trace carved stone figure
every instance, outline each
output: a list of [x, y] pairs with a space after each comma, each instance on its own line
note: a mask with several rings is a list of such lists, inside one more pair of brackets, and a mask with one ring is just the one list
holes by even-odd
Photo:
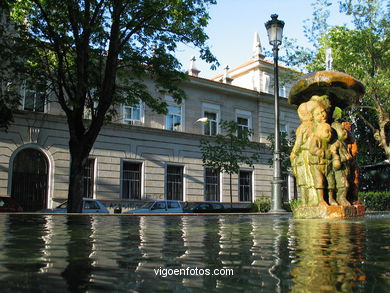
[[294, 211], [294, 215], [301, 218], [326, 217], [345, 217], [360, 216], [364, 214], [364, 206], [358, 206], [357, 197], [357, 185], [356, 144], [350, 132], [350, 124], [342, 121], [342, 109], [356, 102], [364, 93], [364, 87], [359, 81], [344, 73], [323, 71], [310, 74], [300, 79], [290, 91], [289, 102], [298, 105], [297, 111], [301, 122], [296, 132], [296, 141], [290, 156], [293, 172], [299, 187], [301, 205]]

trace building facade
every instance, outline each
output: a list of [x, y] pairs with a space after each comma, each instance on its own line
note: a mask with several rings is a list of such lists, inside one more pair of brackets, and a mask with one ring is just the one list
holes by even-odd
[[[193, 59], [189, 72], [189, 80], [184, 82], [182, 86], [188, 97], [179, 105], [175, 104], [172, 98], [165, 97], [168, 107], [168, 115], [157, 114], [142, 103], [132, 106], [120, 105], [118, 117], [103, 127], [90, 154], [84, 173], [84, 185], [83, 196], [99, 199], [110, 208], [120, 206], [124, 210], [131, 208], [146, 200], [161, 199], [177, 199], [185, 201], [209, 201], [230, 202], [229, 185], [229, 178], [227, 174], [220, 174], [203, 165], [200, 147], [200, 140], [220, 133], [220, 120], [236, 120], [241, 126], [254, 130], [251, 140], [261, 144], [261, 160], [254, 167], [242, 166], [239, 173], [233, 176], [233, 202], [238, 203], [251, 203], [259, 196], [271, 196], [272, 167], [268, 164], [272, 155], [265, 147], [268, 136], [274, 132], [274, 98], [272, 94], [272, 63], [265, 60], [261, 54], [255, 54], [250, 61], [211, 80], [199, 77]], [[0, 130], [0, 195], [14, 196], [29, 211], [55, 207], [58, 202], [64, 201], [67, 197], [69, 172], [68, 129], [65, 117], [56, 103], [47, 103], [39, 91], [24, 91], [22, 105], [8, 131]], [[291, 132], [298, 126], [298, 119], [295, 108], [287, 103], [288, 82], [285, 89], [281, 93], [280, 103], [281, 115], [281, 131]], [[208, 117], [208, 123], [204, 124], [197, 120], [203, 117]], [[84, 116], [88, 120], [88, 112]], [[289, 69], [281, 68], [282, 72]]]

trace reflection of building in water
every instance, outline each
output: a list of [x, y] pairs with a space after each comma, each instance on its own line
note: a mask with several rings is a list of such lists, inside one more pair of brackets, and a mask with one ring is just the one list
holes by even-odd
[[163, 240], [164, 238], [164, 229], [165, 231], [164, 223], [160, 221], [153, 221], [156, 219], [154, 217], [142, 216], [140, 219], [140, 243], [139, 248], [141, 252], [141, 258], [136, 269], [136, 273], [144, 272], [148, 272], [153, 273], [153, 269], [160, 266], [164, 267], [165, 263], [162, 263], [162, 259], [161, 248], [164, 244]]
[[120, 247], [115, 258], [119, 268], [127, 269], [129, 271], [128, 278], [132, 279], [131, 278], [136, 270], [141, 259], [141, 245], [140, 247], [141, 239], [141, 226], [140, 224], [143, 217], [119, 217], [118, 219], [120, 228], [119, 230], [120, 232], [118, 236], [119, 237]]
[[[47, 279], [47, 274], [54, 276], [59, 276], [68, 263], [64, 262], [67, 253], [62, 247], [67, 241], [67, 237], [61, 232], [64, 231], [62, 217], [57, 217], [54, 225], [53, 216], [49, 215], [44, 216], [38, 215], [34, 216], [28, 215], [8, 215], [1, 223], [0, 231], [2, 236], [0, 242], [0, 261], [2, 265], [0, 267], [0, 279], [7, 284], [7, 289], [11, 291], [19, 291], [25, 287], [28, 292], [30, 287], [42, 292], [50, 290], [52, 285]], [[55, 281], [56, 286], [66, 287], [64, 280], [60, 278], [54, 278], [49, 281]]]
[[[184, 254], [180, 258], [181, 264], [182, 264], [181, 268], [186, 269], [187, 267], [192, 269], [196, 268], [205, 268], [209, 263], [204, 259], [205, 255], [204, 254], [206, 250], [203, 240], [205, 236], [205, 232], [206, 228], [204, 223], [205, 217], [182, 217], [182, 230], [183, 240]], [[189, 275], [181, 277], [183, 286], [194, 288], [196, 288], [200, 290], [204, 287], [203, 283], [204, 281], [203, 277]]]
[[320, 220], [314, 220], [304, 221], [296, 221], [295, 225], [294, 236], [290, 235], [296, 243], [294, 261], [295, 265], [291, 271], [292, 280], [294, 284], [292, 288], [292, 292], [351, 292], [360, 288], [364, 287], [364, 282], [366, 278], [363, 268], [364, 258], [363, 252], [365, 235], [363, 223], [353, 223], [345, 221], [337, 221], [327, 222]]
[[[252, 227], [250, 220], [250, 218], [240, 218], [228, 216], [220, 219], [220, 228], [219, 233], [220, 237], [219, 242], [220, 249], [219, 254], [219, 258], [222, 264], [223, 268], [233, 269], [235, 276], [240, 276], [240, 280], [243, 284], [255, 281], [251, 279], [249, 270], [252, 262], [251, 255], [252, 257], [251, 249], [253, 245], [253, 241], [251, 233]], [[226, 287], [230, 284], [238, 281], [233, 278], [228, 278], [224, 277], [218, 280], [217, 287]]]
[[[112, 271], [117, 270], [119, 257], [117, 252], [120, 248], [121, 240], [121, 230], [116, 228], [120, 226], [118, 222], [120, 218], [116, 217], [109, 217], [91, 216], [91, 233], [88, 240], [92, 243], [90, 256], [89, 257], [93, 269], [90, 276], [90, 282], [98, 284], [102, 291], [104, 287], [109, 291], [114, 290], [118, 285], [116, 276], [112, 274], [107, 274], [107, 271]], [[108, 231], [107, 228], [104, 229], [100, 227], [108, 227], [106, 226], [113, 228]], [[109, 232], [109, 237], [106, 236]]]
[[257, 279], [259, 290], [273, 291], [278, 292], [280, 289], [280, 279], [275, 272], [280, 265], [280, 260], [281, 256], [279, 251], [281, 243], [280, 238], [283, 231], [281, 227], [283, 225], [278, 218], [270, 223], [265, 224], [262, 220], [255, 216], [252, 220], [252, 229], [251, 234], [253, 238], [253, 245], [250, 250], [252, 254], [252, 260], [251, 266], [257, 277]]

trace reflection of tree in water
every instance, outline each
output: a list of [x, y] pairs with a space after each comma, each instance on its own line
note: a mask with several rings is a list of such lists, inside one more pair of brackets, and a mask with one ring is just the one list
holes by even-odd
[[250, 283], [258, 281], [252, 279], [253, 276], [251, 271], [252, 255], [251, 249], [253, 245], [253, 235], [251, 235], [252, 229], [253, 229], [251, 219], [248, 217], [226, 216], [221, 218], [219, 236], [220, 234], [219, 245], [220, 249], [219, 258], [224, 268], [234, 269], [234, 277], [229, 277], [223, 276], [219, 277], [219, 287], [225, 288], [236, 287], [239, 283], [244, 287], [251, 287]]
[[92, 272], [92, 267], [93, 259], [91, 258], [93, 250], [93, 242], [92, 235], [93, 231], [92, 226], [92, 217], [81, 215], [75, 216], [68, 216], [67, 227], [67, 231], [69, 236], [69, 240], [66, 244], [66, 247], [68, 254], [67, 260], [68, 264], [64, 271], [61, 274], [68, 284], [68, 290], [71, 292], [84, 292], [88, 290], [90, 279]]
[[362, 264], [364, 261], [364, 245], [365, 233], [363, 224], [358, 222], [354, 223], [343, 221], [334, 221], [328, 222], [312, 220], [308, 221], [297, 221], [295, 227], [296, 246], [295, 262], [296, 264], [291, 273], [293, 283], [292, 292], [350, 292], [362, 287], [366, 277], [362, 269]]
[[162, 260], [167, 268], [181, 268], [181, 264], [180, 257], [184, 254], [186, 250], [184, 246], [183, 233], [183, 228], [182, 217], [176, 216], [167, 217], [163, 217], [164, 225], [164, 230], [162, 250], [161, 249], [162, 256]]
[[0, 285], [1, 290], [9, 289], [8, 292], [15, 291], [26, 292], [33, 288], [38, 292], [44, 285], [38, 273], [48, 266], [48, 264], [44, 257], [45, 237], [48, 233], [47, 228], [47, 220], [45, 216], [37, 215], [8, 215], [7, 232], [1, 236], [5, 238], [2, 254], [6, 257], [2, 263], [8, 271], [5, 279], [3, 273]]
[[122, 249], [119, 250], [118, 253], [119, 258], [117, 260], [118, 266], [120, 270], [125, 275], [118, 282], [125, 282], [127, 287], [131, 286], [136, 287], [142, 281], [140, 275], [136, 273], [139, 264], [142, 260], [142, 257], [140, 249], [141, 238], [140, 235], [141, 231], [140, 222], [140, 217], [119, 217], [120, 231], [121, 229], [120, 244]]
[[[202, 262], [204, 267], [208, 268], [212, 271], [215, 269], [219, 269], [223, 268], [222, 262], [219, 254], [220, 250], [219, 244], [221, 237], [219, 233], [220, 226], [220, 222], [219, 217], [209, 217], [205, 216], [207, 217], [203, 217], [205, 230], [202, 249], [203, 249], [203, 260]], [[227, 277], [221, 277], [217, 278], [213, 276], [205, 276], [203, 282], [203, 288], [217, 288], [219, 283], [218, 279]]]

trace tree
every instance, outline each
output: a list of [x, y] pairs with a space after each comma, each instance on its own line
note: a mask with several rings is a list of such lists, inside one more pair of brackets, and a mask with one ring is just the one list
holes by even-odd
[[[295, 142], [295, 134], [293, 131], [289, 137], [286, 132], [282, 132], [280, 137], [281, 141], [280, 150], [280, 156], [282, 175], [287, 176], [288, 172], [291, 168], [290, 155]], [[272, 134], [267, 137], [267, 139], [270, 144], [271, 145], [267, 145], [267, 149], [271, 152], [273, 153], [274, 152], [275, 144], [275, 138], [274, 134]], [[269, 164], [272, 168], [273, 164], [273, 158], [269, 158]]]
[[[192, 44], [200, 50], [201, 58], [211, 63], [216, 61], [206, 44], [207, 36], [204, 31], [209, 18], [207, 11], [208, 5], [215, 4], [215, 0], [163, 0], [69, 0], [65, 1], [45, 0], [28, 0], [22, 1], [6, 0], [10, 7], [12, 21], [23, 27], [21, 31], [30, 49], [37, 48], [33, 59], [28, 59], [28, 64], [42, 69], [38, 80], [46, 81], [47, 90], [51, 92], [66, 115], [69, 131], [70, 172], [68, 198], [68, 212], [81, 212], [82, 171], [89, 154], [102, 127], [115, 111], [115, 105], [122, 104], [132, 105], [141, 101], [158, 113], [167, 113], [164, 95], [170, 95], [179, 104], [186, 94], [180, 88], [180, 82], [187, 77], [180, 70], [180, 64], [173, 55], [178, 43]], [[152, 95], [145, 82], [146, 78], [152, 80], [158, 96]], [[87, 109], [91, 114], [91, 120], [82, 119]]]
[[251, 167], [260, 159], [260, 144], [256, 143], [250, 141], [250, 137], [254, 133], [250, 130], [240, 128], [238, 124], [234, 121], [221, 121], [220, 125], [222, 130], [222, 133], [208, 139], [202, 139], [200, 147], [202, 152], [203, 165], [213, 168], [217, 171], [229, 174], [230, 192], [230, 203], [232, 208], [233, 197], [232, 186], [232, 174], [238, 174], [241, 164], [245, 164]]
[[[386, 10], [386, 1], [376, 0], [345, 0], [340, 3], [340, 10], [353, 18], [353, 28], [348, 28], [344, 26], [331, 27], [319, 40], [321, 45], [314, 61], [308, 68], [312, 70], [323, 70], [325, 47], [331, 47], [333, 54], [333, 70], [345, 72], [362, 81], [366, 88], [366, 93], [360, 103], [349, 110], [352, 116], [356, 117], [368, 127], [379, 147], [383, 148], [386, 158], [390, 160], [390, 38], [390, 15], [388, 6]], [[357, 138], [362, 138], [367, 135], [357, 134]]]
[[[315, 0], [313, 4], [313, 18], [305, 22], [304, 31], [309, 41], [313, 45], [312, 49], [297, 46], [293, 39], [286, 41], [287, 51], [284, 61], [288, 66], [297, 66], [310, 71], [325, 70], [325, 51], [329, 46], [332, 50], [333, 64], [333, 70], [347, 73], [360, 80], [366, 87], [366, 93], [359, 105], [346, 109], [346, 113], [353, 122], [355, 137], [361, 150], [370, 150], [371, 157], [358, 155], [359, 160], [367, 164], [376, 162], [368, 160], [380, 160], [384, 158], [390, 159], [390, 39], [389, 35], [390, 17], [388, 4], [383, 0], [338, 0], [340, 11], [353, 20], [350, 24], [342, 26], [330, 26], [328, 19], [330, 15], [329, 7], [337, 1], [325, 0]], [[377, 150], [367, 144], [375, 140]], [[373, 139], [367, 140], [367, 134], [372, 134]]]
[[[9, 7], [7, 3], [1, 2], [0, 7], [0, 128], [4, 128], [7, 129], [9, 125], [13, 120], [13, 113], [18, 107], [20, 103], [19, 94], [19, 90], [22, 81], [26, 79], [27, 75], [27, 67], [24, 61], [29, 51], [25, 49], [24, 43], [19, 39], [19, 35], [17, 34], [18, 26], [10, 21], [9, 17]], [[19, 56], [15, 59], [14, 52], [19, 51]]]

